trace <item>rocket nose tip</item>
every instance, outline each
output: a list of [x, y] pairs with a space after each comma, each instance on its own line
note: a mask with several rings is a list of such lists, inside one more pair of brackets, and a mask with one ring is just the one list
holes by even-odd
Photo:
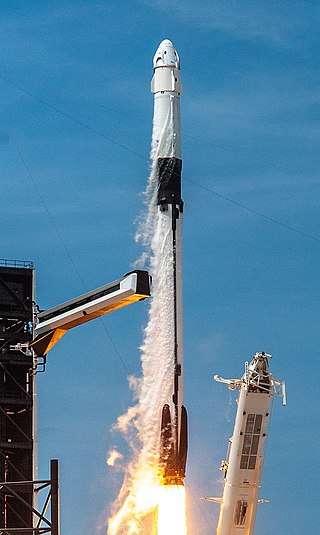
[[171, 40], [167, 39], [165, 39], [160, 43], [159, 48], [162, 46], [173, 46], [173, 42], [172, 44]]
[[170, 66], [179, 69], [180, 67], [180, 62], [178, 54], [172, 42], [168, 39], [164, 39], [160, 44], [154, 57], [153, 62], [154, 69], [158, 67]]

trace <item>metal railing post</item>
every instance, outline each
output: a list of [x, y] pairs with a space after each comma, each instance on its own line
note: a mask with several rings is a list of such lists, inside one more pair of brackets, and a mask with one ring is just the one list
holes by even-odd
[[51, 494], [51, 530], [52, 535], [60, 535], [60, 514], [59, 491], [59, 475], [58, 460], [52, 459], [50, 463]]

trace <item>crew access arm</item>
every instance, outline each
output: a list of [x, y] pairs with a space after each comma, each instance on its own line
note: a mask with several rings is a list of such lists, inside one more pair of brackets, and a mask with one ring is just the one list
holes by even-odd
[[67, 331], [77, 326], [114, 311], [135, 302], [143, 300], [151, 295], [151, 282], [150, 277], [147, 271], [137, 270], [129, 273], [122, 278], [105, 285], [97, 289], [82, 295], [38, 314], [38, 323], [35, 328], [35, 336], [29, 347], [33, 349], [37, 357], [44, 357]]

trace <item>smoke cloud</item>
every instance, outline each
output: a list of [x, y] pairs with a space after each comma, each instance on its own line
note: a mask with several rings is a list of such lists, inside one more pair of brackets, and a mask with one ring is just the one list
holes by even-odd
[[[147, 263], [152, 279], [152, 296], [149, 307], [148, 322], [144, 332], [143, 342], [140, 349], [142, 373], [141, 378], [129, 377], [129, 383], [137, 402], [119, 417], [114, 427], [125, 435], [131, 451], [131, 459], [125, 469], [125, 477], [119, 495], [113, 506], [113, 515], [108, 524], [108, 535], [150, 535], [157, 533], [156, 510], [159, 499], [159, 485], [160, 481], [159, 466], [160, 428], [162, 407], [170, 395], [174, 372], [172, 364], [174, 360], [173, 301], [172, 258], [172, 238], [159, 214], [157, 203], [158, 180], [157, 173], [157, 161], [159, 150], [163, 151], [165, 146], [172, 137], [169, 115], [163, 129], [154, 124], [151, 152], [151, 168], [147, 187], [144, 196], [147, 209], [139, 221], [136, 239], [142, 243], [144, 249], [139, 261], [140, 266]], [[118, 458], [115, 453], [109, 457], [115, 462]]]

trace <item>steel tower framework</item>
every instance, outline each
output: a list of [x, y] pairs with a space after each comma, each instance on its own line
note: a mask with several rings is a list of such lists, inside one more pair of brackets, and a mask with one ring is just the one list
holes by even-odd
[[[23, 353], [13, 347], [18, 343], [31, 341], [33, 336], [33, 313], [35, 298], [35, 276], [32, 262], [0, 260], [0, 479], [0, 483], [30, 481], [35, 480], [37, 475], [36, 448], [36, 414], [33, 401], [35, 381], [33, 355], [31, 351]], [[8, 491], [7, 485], [0, 485], [0, 528], [16, 528], [28, 526], [32, 526], [32, 522], [33, 490], [32, 486], [19, 484], [14, 493]]]

